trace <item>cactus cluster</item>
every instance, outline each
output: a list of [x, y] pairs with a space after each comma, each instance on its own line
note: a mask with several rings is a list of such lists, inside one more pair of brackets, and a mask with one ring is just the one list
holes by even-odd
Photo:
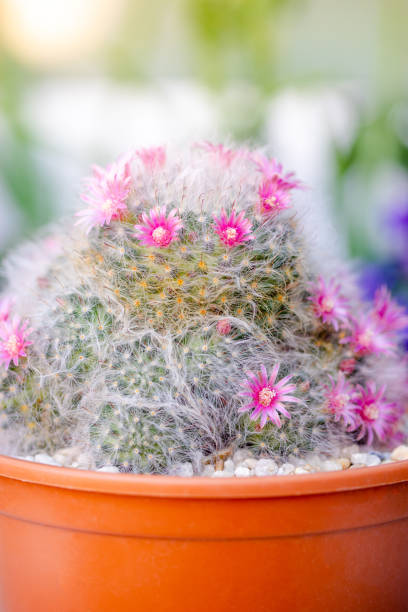
[[372, 305], [363, 302], [357, 287], [342, 266], [343, 279], [321, 277], [310, 255], [310, 242], [291, 206], [294, 191], [303, 187], [293, 174], [285, 174], [280, 164], [258, 152], [205, 143], [181, 154], [169, 154], [162, 148], [134, 151], [105, 168], [95, 167], [81, 197], [87, 206], [77, 214], [77, 221], [65, 220], [43, 237], [10, 255], [3, 266], [5, 279], [0, 310], [0, 450], [19, 455], [77, 446], [90, 457], [90, 468], [112, 463], [122, 471], [168, 473], [181, 462], [191, 461], [197, 473], [203, 463], [241, 447], [251, 447], [258, 454], [276, 456], [331, 451], [348, 440], [382, 446], [406, 435], [405, 413], [408, 403], [407, 366], [398, 342], [408, 319], [383, 288]]

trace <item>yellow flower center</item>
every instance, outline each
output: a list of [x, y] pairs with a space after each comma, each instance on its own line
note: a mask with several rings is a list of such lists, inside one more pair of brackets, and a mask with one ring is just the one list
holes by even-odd
[[231, 227], [227, 227], [227, 228], [225, 231], [226, 236], [228, 240], [235, 240], [237, 236], [238, 232], [237, 232], [236, 228]]
[[160, 246], [166, 246], [170, 243], [169, 237], [170, 235], [169, 230], [162, 226], [158, 226], [152, 233], [152, 237], [155, 243]]
[[332, 299], [327, 297], [322, 300], [322, 306], [324, 311], [327, 312], [332, 312], [332, 311], [334, 307], [334, 303]]
[[276, 207], [278, 205], [278, 201], [276, 197], [277, 196], [272, 196], [266, 200], [267, 204], [272, 208]]
[[367, 406], [364, 408], [364, 414], [368, 419], [372, 420], [376, 420], [379, 416], [379, 409], [377, 405], [376, 404], [372, 404]]
[[18, 351], [18, 341], [17, 336], [14, 334], [9, 337], [9, 338], [7, 342], [5, 343], [5, 347], [6, 351], [10, 354], [16, 354]]
[[366, 331], [358, 335], [358, 343], [362, 345], [363, 346], [369, 346], [374, 334], [372, 330], [366, 330]]
[[114, 204], [112, 200], [110, 199], [108, 199], [104, 201], [101, 207], [103, 212], [109, 213], [110, 211], [111, 213], [114, 208]]
[[340, 408], [345, 406], [348, 402], [349, 400], [349, 396], [346, 394], [339, 394], [336, 399], [335, 404], [336, 402], [336, 406]]
[[158, 242], [165, 236], [166, 232], [166, 231], [163, 227], [159, 226], [152, 232], [153, 239]]
[[271, 402], [275, 398], [277, 394], [276, 390], [272, 389], [269, 387], [263, 387], [259, 393], [258, 397], [258, 401], [262, 406], [266, 407], [270, 406]]

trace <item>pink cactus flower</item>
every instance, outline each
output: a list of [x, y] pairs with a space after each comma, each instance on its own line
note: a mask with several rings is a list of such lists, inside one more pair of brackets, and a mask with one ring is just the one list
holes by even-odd
[[231, 331], [231, 325], [228, 319], [220, 319], [217, 323], [216, 327], [217, 331], [220, 335], [228, 335]]
[[284, 403], [303, 403], [302, 401], [290, 394], [296, 389], [296, 384], [287, 384], [292, 377], [291, 375], [286, 376], [276, 383], [277, 376], [281, 365], [276, 363], [269, 378], [265, 367], [261, 365], [261, 372], [256, 373], [248, 372], [248, 378], [243, 384], [247, 389], [239, 394], [250, 398], [249, 403], [239, 408], [239, 412], [245, 412], [253, 410], [250, 416], [251, 420], [256, 420], [260, 416], [260, 425], [262, 429], [268, 420], [272, 421], [278, 428], [282, 427], [279, 413], [290, 419], [290, 414], [285, 408]]
[[16, 316], [12, 321], [3, 321], [0, 325], [0, 360], [5, 366], [7, 370], [12, 360], [16, 367], [19, 363], [19, 358], [26, 356], [25, 348], [32, 344], [32, 342], [26, 339], [32, 331], [31, 329], [27, 329], [28, 321], [20, 322], [20, 318]]
[[166, 162], [166, 149], [162, 146], [157, 146], [159, 147], [143, 148], [138, 151], [136, 151], [136, 155], [140, 158], [146, 168], [151, 171], [158, 169], [163, 168]]
[[8, 298], [5, 298], [0, 300], [0, 322], [4, 322], [8, 320], [9, 318], [12, 304], [12, 300]]
[[329, 375], [331, 386], [325, 386], [325, 392], [326, 403], [325, 408], [334, 418], [336, 422], [342, 421], [348, 431], [355, 431], [359, 425], [359, 420], [355, 404], [353, 399], [354, 395], [354, 387], [345, 379], [344, 374], [340, 372], [336, 381]]
[[284, 210], [289, 209], [291, 200], [290, 191], [283, 185], [282, 180], [275, 176], [274, 178], [268, 179], [262, 182], [258, 190], [259, 199], [256, 206], [257, 211], [261, 214], [268, 217], [274, 216]]
[[390, 333], [400, 331], [408, 327], [408, 315], [403, 307], [399, 306], [396, 301], [392, 299], [391, 295], [386, 286], [383, 286], [376, 291], [374, 299], [374, 307], [372, 313], [373, 317], [382, 331]]
[[354, 358], [349, 358], [341, 361], [339, 368], [342, 372], [346, 374], [350, 374], [354, 372], [355, 368], [356, 368], [357, 362]]
[[100, 226], [109, 225], [112, 220], [117, 220], [123, 218], [127, 210], [126, 201], [130, 194], [132, 178], [130, 172], [130, 167], [129, 163], [125, 158], [110, 165], [105, 169], [98, 166], [93, 166], [93, 175], [88, 179], [87, 184], [88, 189], [86, 193], [81, 194], [81, 198], [89, 207], [75, 214], [81, 218], [76, 222], [85, 226], [87, 233], [95, 226]]
[[340, 344], [349, 344], [356, 355], [361, 356], [372, 354], [384, 354], [389, 355], [394, 353], [395, 347], [388, 337], [384, 334], [376, 321], [372, 317], [368, 316], [363, 320], [358, 320], [354, 318], [349, 318], [352, 326], [350, 335], [340, 339]]
[[312, 303], [315, 315], [325, 323], [331, 325], [337, 332], [341, 324], [347, 325], [349, 317], [347, 306], [347, 301], [341, 294], [341, 287], [332, 279], [327, 282], [320, 276], [315, 284], [311, 284], [311, 291], [312, 295], [308, 298]]
[[226, 147], [222, 144], [214, 144], [210, 142], [206, 141], [198, 144], [200, 148], [204, 149], [212, 155], [214, 161], [227, 168], [231, 165], [233, 161], [239, 157], [243, 157], [242, 156], [247, 153], [242, 149], [237, 149], [233, 150]]
[[282, 165], [274, 158], [270, 159], [264, 155], [259, 153], [252, 153], [251, 158], [254, 162], [266, 181], [277, 179], [282, 189], [289, 190], [302, 188], [301, 182], [295, 178], [295, 174], [293, 172], [284, 174]]
[[137, 231], [135, 235], [143, 245], [161, 248], [168, 247], [171, 243], [178, 240], [178, 232], [183, 226], [181, 220], [177, 215], [177, 211], [174, 207], [166, 217], [166, 206], [152, 208], [149, 214], [143, 213], [141, 217], [142, 223], [134, 226]]
[[393, 433], [393, 429], [395, 424], [401, 416], [401, 411], [395, 403], [390, 403], [384, 399], [386, 388], [384, 384], [377, 392], [375, 382], [371, 381], [367, 383], [366, 387], [358, 386], [358, 393], [355, 394], [354, 401], [356, 405], [360, 423], [359, 422], [360, 431], [357, 439], [361, 439], [365, 438], [368, 445], [372, 444], [375, 434], [380, 442], [384, 442]]
[[215, 231], [221, 240], [226, 246], [230, 248], [254, 239], [254, 235], [251, 233], [252, 225], [250, 221], [244, 217], [244, 213], [242, 210], [237, 216], [233, 209], [228, 218], [226, 211], [222, 209], [220, 217], [213, 216], [216, 224]]

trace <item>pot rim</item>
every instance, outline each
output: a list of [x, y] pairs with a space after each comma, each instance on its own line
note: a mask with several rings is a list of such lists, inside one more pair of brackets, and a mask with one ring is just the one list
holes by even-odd
[[296, 475], [241, 478], [236, 477], [217, 479], [206, 477], [184, 477], [157, 475], [118, 474], [85, 470], [55, 466], [0, 455], [0, 477], [31, 484], [87, 492], [144, 497], [187, 498], [201, 498], [206, 499], [292, 497], [349, 491], [392, 485], [408, 481], [408, 460], [368, 467], [338, 471]]

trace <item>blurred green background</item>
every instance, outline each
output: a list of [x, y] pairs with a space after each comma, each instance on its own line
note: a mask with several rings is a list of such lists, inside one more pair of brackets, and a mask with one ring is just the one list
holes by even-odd
[[134, 146], [195, 141], [202, 139], [242, 141], [265, 145], [311, 187], [299, 204], [302, 211], [313, 209], [307, 220], [322, 253], [328, 248], [347, 253], [370, 266], [368, 285], [381, 271], [402, 295], [406, 294], [408, 223], [392, 220], [408, 207], [408, 1], [402, 0], [172, 0], [0, 0], [0, 254], [44, 224], [76, 206], [81, 178], [93, 161], [103, 163]]

